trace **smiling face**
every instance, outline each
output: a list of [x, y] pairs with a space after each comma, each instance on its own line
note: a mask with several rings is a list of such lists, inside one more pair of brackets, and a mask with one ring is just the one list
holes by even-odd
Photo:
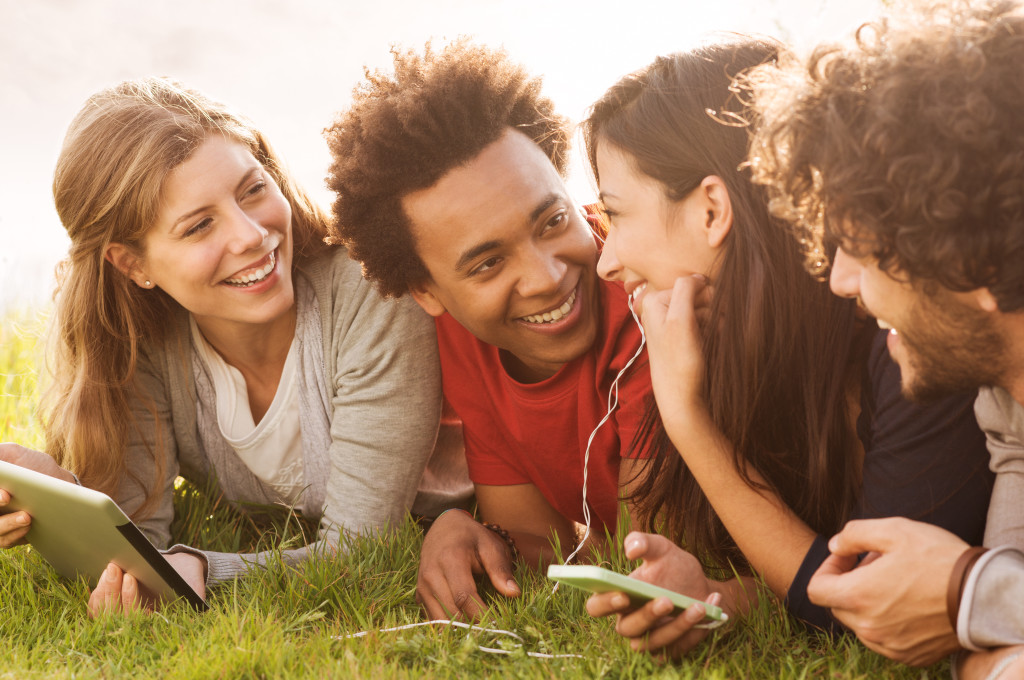
[[409, 219], [417, 251], [431, 277], [411, 293], [425, 310], [436, 317], [446, 311], [480, 340], [504, 350], [503, 359], [511, 377], [525, 383], [550, 377], [566, 363], [588, 352], [596, 338], [600, 310], [595, 269], [598, 249], [588, 224], [569, 198], [561, 177], [542, 150], [524, 134], [510, 129], [471, 161], [448, 172], [434, 186], [407, 194], [401, 203]]
[[145, 233], [142, 256], [134, 256], [122, 247], [111, 251], [110, 259], [142, 287], [159, 287], [191, 313], [205, 333], [221, 333], [244, 326], [278, 322], [292, 307], [294, 300], [291, 275], [291, 208], [274, 181], [244, 145], [212, 133], [190, 158], [167, 174], [161, 188], [161, 205], [155, 224]]
[[[723, 232], [715, 221], [723, 216], [714, 214], [715, 208], [710, 198], [708, 181], [718, 179], [710, 177], [699, 187], [679, 201], [670, 201], [661, 182], [640, 173], [631, 156], [609, 143], [602, 141], [598, 144], [596, 157], [600, 182], [600, 196], [610, 222], [610, 228], [601, 253], [598, 271], [603, 278], [622, 281], [628, 294], [645, 287], [653, 290], [670, 290], [677, 278], [697, 274], [712, 277], [718, 249], [731, 224], [731, 217]], [[716, 185], [714, 191], [723, 192], [725, 187]]]
[[942, 288], [931, 294], [880, 269], [872, 256], [854, 256], [840, 247], [833, 260], [829, 284], [835, 294], [845, 297], [858, 298], [867, 311], [877, 319], [880, 327], [889, 329], [887, 344], [890, 355], [900, 365], [903, 394], [909, 398], [926, 400], [958, 391], [972, 390], [984, 385], [997, 385], [1007, 370], [1007, 349], [1004, 338], [994, 326], [991, 314], [979, 305], [979, 292], [957, 293]]

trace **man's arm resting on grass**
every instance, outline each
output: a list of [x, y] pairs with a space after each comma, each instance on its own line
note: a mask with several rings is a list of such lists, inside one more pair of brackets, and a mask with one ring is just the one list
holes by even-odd
[[[854, 631], [867, 647], [892, 659], [913, 665], [929, 665], [954, 651], [960, 647], [947, 610], [947, 592], [951, 574], [958, 559], [969, 546], [955, 535], [936, 526], [903, 518], [852, 521], [828, 543], [832, 553], [808, 583], [808, 597], [816, 604], [830, 608], [837, 619]], [[869, 555], [858, 564], [858, 556], [864, 553]]]
[[417, 580], [416, 598], [423, 606], [430, 620], [467, 617], [477, 620], [485, 608], [476, 587], [476, 576], [486, 574], [497, 591], [509, 597], [518, 596], [521, 591], [513, 576], [511, 552], [503, 539], [474, 519], [470, 513], [459, 509], [452, 509], [442, 513], [431, 526], [424, 538]]

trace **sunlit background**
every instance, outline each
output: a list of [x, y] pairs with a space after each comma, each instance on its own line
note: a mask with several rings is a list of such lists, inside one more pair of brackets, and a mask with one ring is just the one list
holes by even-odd
[[[563, 112], [578, 121], [588, 105], [620, 76], [644, 65], [660, 54], [686, 49], [726, 31], [757, 33], [783, 39], [799, 49], [849, 33], [876, 12], [877, 3], [842, 0], [733, 0], [729, 2], [628, 0], [542, 3], [506, 0], [233, 0], [153, 0], [0, 0], [0, 264], [0, 312], [44, 305], [52, 292], [53, 268], [67, 248], [67, 240], [54, 211], [50, 192], [51, 174], [66, 127], [87, 96], [122, 79], [151, 75], [170, 75], [235, 106], [261, 126], [298, 177], [327, 206], [330, 200], [322, 179], [329, 159], [320, 132], [345, 105], [364, 67], [388, 67], [390, 45], [420, 46], [429, 38], [448, 39], [467, 34], [491, 45], [503, 45], [533, 72], [545, 76], [545, 89]], [[583, 173], [576, 171], [570, 186], [580, 199], [587, 199], [591, 189]]]

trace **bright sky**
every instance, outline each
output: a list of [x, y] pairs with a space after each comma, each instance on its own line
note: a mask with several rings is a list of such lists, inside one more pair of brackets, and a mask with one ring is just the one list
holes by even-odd
[[[327, 205], [330, 197], [322, 185], [328, 157], [320, 132], [345, 105], [364, 65], [387, 68], [389, 45], [420, 46], [427, 40], [470, 35], [485, 43], [505, 46], [514, 58], [545, 78], [545, 89], [563, 112], [578, 121], [588, 105], [621, 76], [646, 64], [658, 55], [686, 49], [726, 31], [767, 34], [802, 48], [849, 33], [876, 12], [877, 0], [857, 4], [846, 0], [735, 0], [716, 4], [691, 0], [599, 0], [592, 2], [479, 0], [157, 0], [0, 0], [0, 149], [6, 162], [0, 165], [0, 307], [0, 314], [12, 306], [39, 306], [51, 293], [53, 267], [67, 249], [67, 240], [54, 211], [50, 191], [52, 172], [66, 127], [85, 99], [94, 91], [131, 77], [169, 75], [234, 106], [258, 124], [305, 185]], [[575, 192], [587, 193], [588, 183], [578, 176], [571, 184]]]

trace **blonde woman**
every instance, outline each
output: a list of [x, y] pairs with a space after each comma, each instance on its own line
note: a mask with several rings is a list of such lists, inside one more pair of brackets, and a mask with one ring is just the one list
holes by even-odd
[[[126, 82], [92, 96], [71, 124], [55, 171], [54, 194], [58, 213], [71, 239], [70, 254], [60, 271], [46, 421], [47, 455], [10, 444], [0, 446], [0, 458], [92, 487], [110, 494], [159, 547], [169, 543], [174, 479], [179, 475], [203, 485], [213, 482], [230, 501], [291, 506], [322, 522], [319, 542], [284, 554], [295, 562], [318, 548], [336, 548], [340, 532], [375, 532], [401, 519], [409, 509], [437, 430], [441, 393], [436, 345], [430, 320], [410, 301], [387, 301], [373, 291], [344, 249], [326, 245], [327, 220], [287, 173], [262, 135], [247, 121], [223, 105], [164, 78]], [[219, 554], [174, 545], [165, 556], [200, 593], [261, 563], [265, 555]], [[91, 614], [153, 605], [132, 578], [111, 565], [89, 600]], [[0, 517], [0, 546], [22, 542], [32, 519], [20, 511]], [[0, 508], [10, 498], [0, 489]]]

